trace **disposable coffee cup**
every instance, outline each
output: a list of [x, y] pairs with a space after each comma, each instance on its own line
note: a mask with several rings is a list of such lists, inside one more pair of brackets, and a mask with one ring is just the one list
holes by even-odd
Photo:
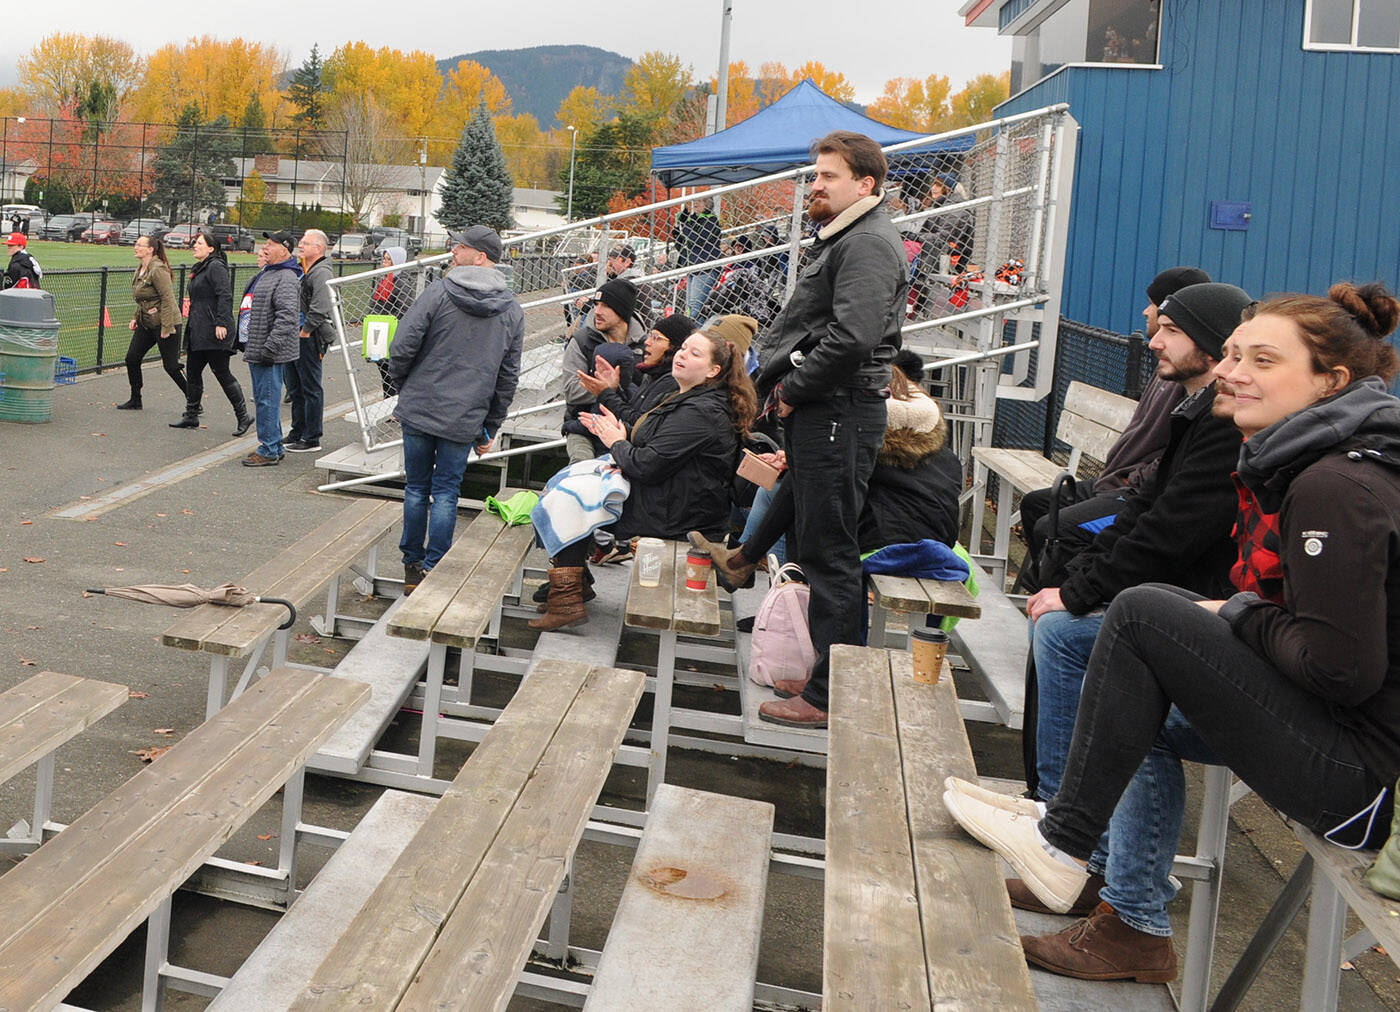
[[643, 587], [655, 587], [659, 586], [663, 558], [664, 544], [660, 539], [647, 537], [639, 539], [636, 552], [639, 585]]
[[942, 630], [924, 627], [911, 630], [911, 643], [913, 663], [913, 673], [915, 682], [932, 685], [938, 684], [948, 647], [948, 636]]

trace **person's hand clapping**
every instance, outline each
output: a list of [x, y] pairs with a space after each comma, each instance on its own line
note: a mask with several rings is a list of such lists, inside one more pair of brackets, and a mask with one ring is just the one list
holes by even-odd
[[600, 405], [598, 413], [594, 414], [584, 414], [579, 417], [586, 428], [606, 446], [610, 448], [614, 443], [627, 439], [627, 433], [625, 425], [617, 419], [615, 415], [605, 407]]

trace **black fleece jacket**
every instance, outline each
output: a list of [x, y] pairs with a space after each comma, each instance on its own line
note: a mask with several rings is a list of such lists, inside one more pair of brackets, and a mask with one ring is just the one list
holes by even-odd
[[1150, 582], [1168, 583], [1217, 599], [1229, 592], [1229, 572], [1237, 550], [1231, 535], [1238, 500], [1231, 477], [1239, 454], [1241, 435], [1229, 421], [1213, 417], [1210, 410], [1215, 396], [1213, 385], [1184, 400], [1172, 414], [1170, 438], [1151, 489], [1127, 499], [1113, 524], [1100, 533], [1090, 546], [1068, 564], [1069, 574], [1060, 587], [1061, 600], [1069, 612], [1080, 616], [1113, 599], [1122, 589]]
[[1369, 771], [1386, 783], [1400, 776], [1400, 404], [1377, 379], [1367, 379], [1252, 436], [1241, 453], [1240, 479], [1257, 494], [1265, 511], [1279, 508], [1284, 605], [1268, 602], [1251, 593], [1235, 594], [1220, 610], [1237, 636], [1277, 668], [1282, 676], [1328, 701], [1335, 720], [1351, 732]]

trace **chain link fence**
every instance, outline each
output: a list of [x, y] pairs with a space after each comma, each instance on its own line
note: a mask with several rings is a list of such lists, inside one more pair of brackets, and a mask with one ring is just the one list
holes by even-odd
[[[526, 359], [517, 406], [529, 407], [556, 392], [562, 341], [579, 316], [575, 304], [611, 276], [627, 278], [639, 288], [637, 316], [644, 329], [671, 313], [686, 312], [700, 322], [728, 313], [743, 313], [760, 321], [757, 347], [762, 355], [764, 331], [791, 293], [814, 240], [815, 226], [807, 219], [811, 165], [736, 184], [668, 191], [655, 177], [631, 207], [610, 214], [505, 240], [504, 267], [526, 311]], [[1059, 279], [1052, 245], [1055, 186], [1065, 152], [1059, 148], [1069, 113], [1062, 106], [894, 145], [884, 150], [891, 170], [886, 186], [889, 213], [903, 235], [911, 284], [905, 334], [940, 331], [949, 354], [978, 349], [959, 325], [1047, 304]], [[340, 326], [366, 452], [396, 442], [400, 436], [390, 416], [393, 406], [377, 365], [364, 354], [365, 334], [376, 326], [389, 294], [401, 289], [410, 302], [451, 260], [444, 254], [334, 284]]]

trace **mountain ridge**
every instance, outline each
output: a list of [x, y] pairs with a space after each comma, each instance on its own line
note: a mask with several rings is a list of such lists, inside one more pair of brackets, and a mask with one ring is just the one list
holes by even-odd
[[502, 83], [511, 99], [513, 114], [528, 113], [536, 117], [542, 129], [568, 125], [556, 122], [555, 115], [560, 104], [572, 89], [578, 86], [595, 87], [604, 95], [619, 93], [624, 78], [634, 61], [621, 55], [595, 46], [577, 45], [548, 45], [505, 50], [484, 50], [452, 56], [437, 61], [437, 67], [444, 76], [462, 60], [471, 60], [488, 68]]

